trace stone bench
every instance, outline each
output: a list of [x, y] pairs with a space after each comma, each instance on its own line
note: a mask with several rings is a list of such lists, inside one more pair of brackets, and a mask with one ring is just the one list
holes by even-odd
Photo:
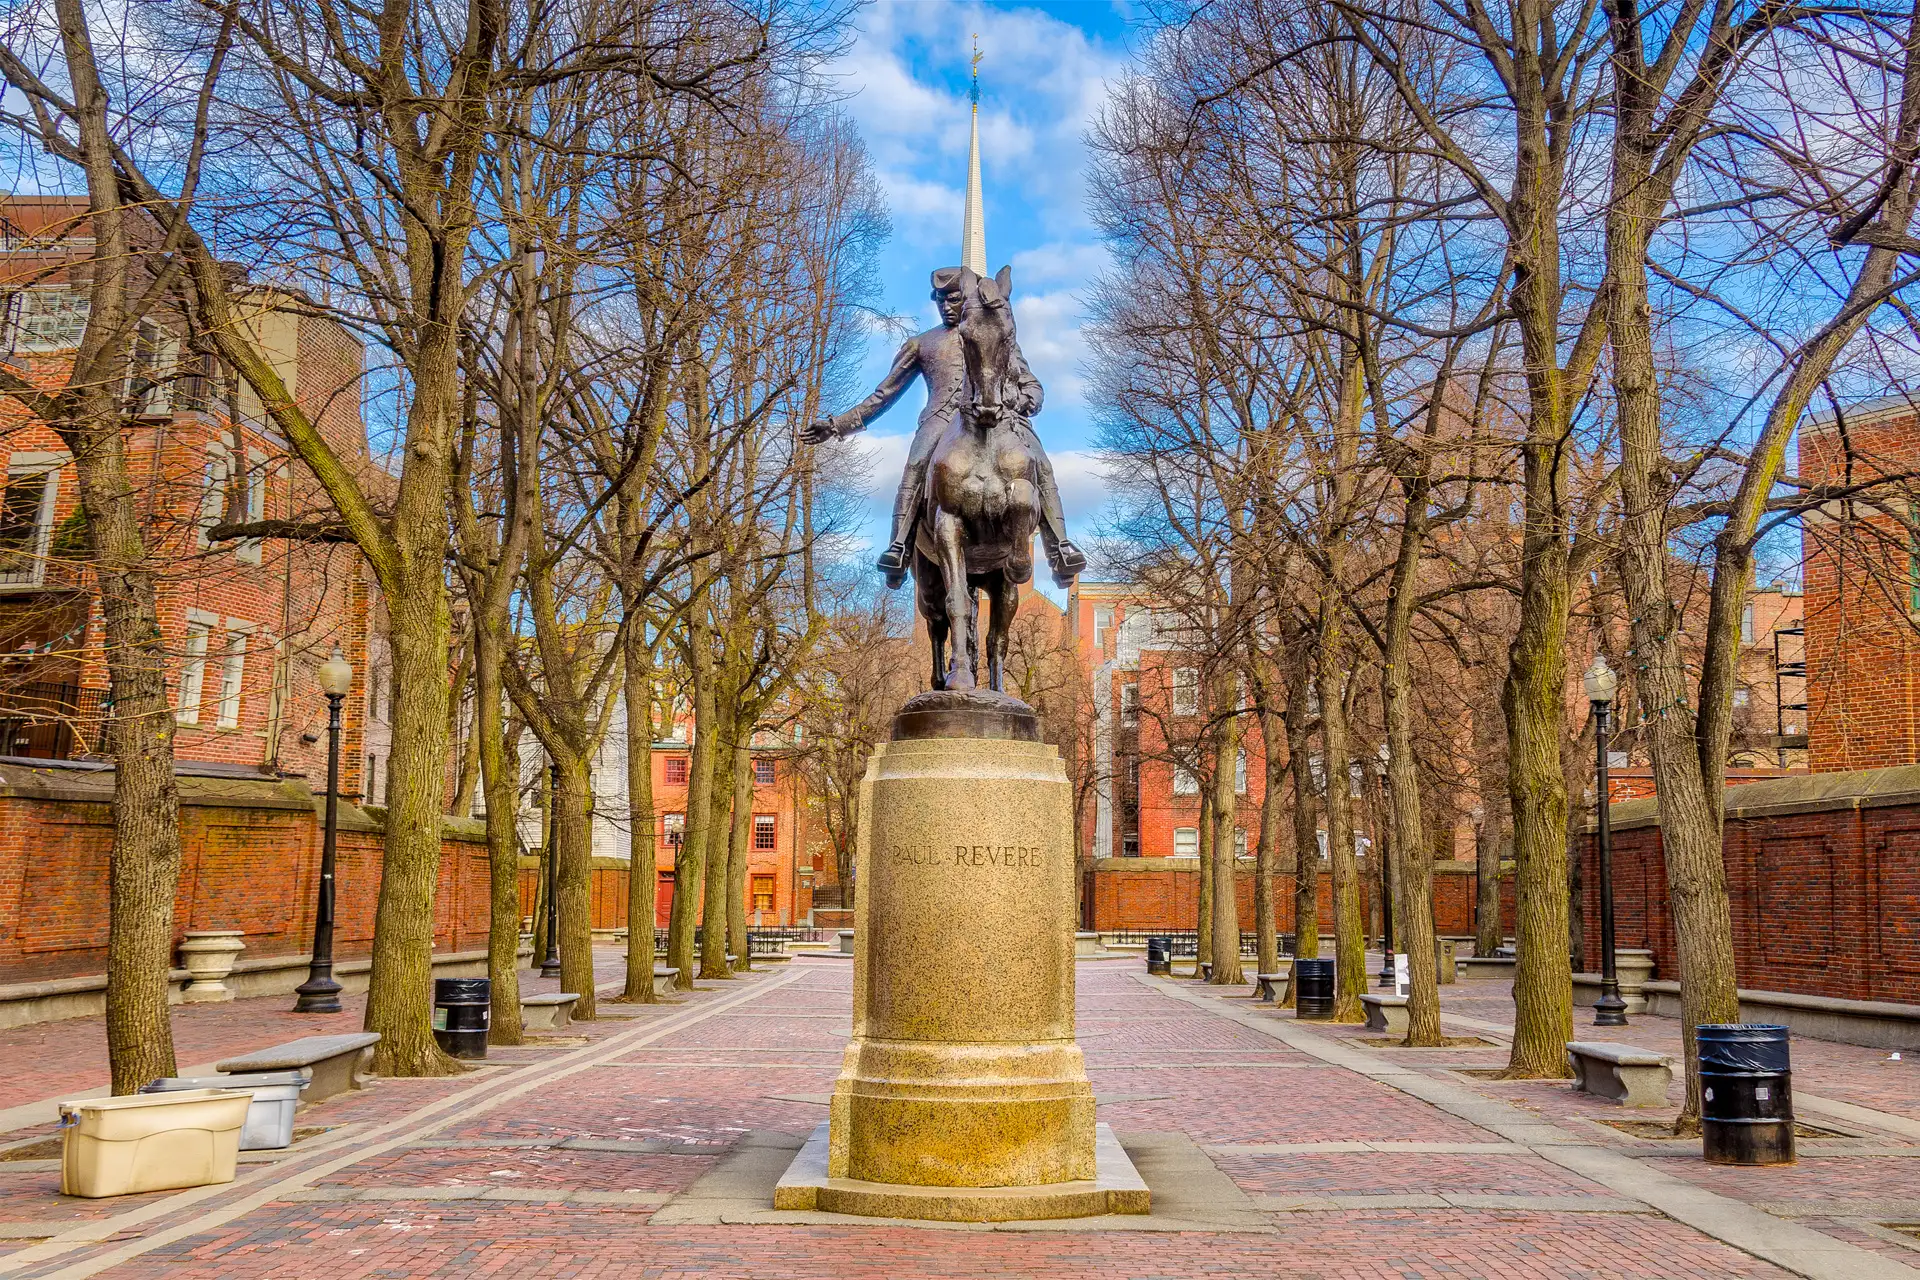
[[1603, 1042], [1573, 1042], [1566, 1045], [1567, 1057], [1575, 1078], [1575, 1088], [1629, 1107], [1656, 1107], [1665, 1105], [1672, 1074], [1671, 1058], [1667, 1055], [1630, 1046]]
[[351, 1090], [363, 1088], [361, 1073], [370, 1061], [375, 1046], [381, 1038], [379, 1033], [359, 1032], [307, 1037], [216, 1063], [216, 1071], [232, 1074], [310, 1069], [312, 1079], [299, 1100], [302, 1107]]
[[653, 972], [654, 976], [654, 987], [656, 995], [665, 996], [673, 993], [675, 981], [680, 971], [677, 967], [672, 967], [656, 965]]
[[527, 1030], [554, 1030], [570, 1025], [572, 1010], [579, 997], [577, 993], [548, 993], [522, 996], [520, 1002], [523, 1028]]
[[1360, 999], [1365, 1008], [1368, 1029], [1403, 1038], [1409, 1030], [1408, 997], [1395, 995], [1363, 994]]
[[1256, 986], [1255, 999], [1267, 1003], [1278, 1003], [1284, 999], [1290, 974], [1287, 970], [1276, 973], [1259, 973], [1255, 975]]

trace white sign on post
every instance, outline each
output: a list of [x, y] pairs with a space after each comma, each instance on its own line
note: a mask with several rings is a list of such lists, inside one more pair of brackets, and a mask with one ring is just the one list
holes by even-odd
[[1395, 994], [1401, 997], [1407, 997], [1409, 993], [1409, 981], [1408, 958], [1405, 953], [1395, 953], [1394, 960]]

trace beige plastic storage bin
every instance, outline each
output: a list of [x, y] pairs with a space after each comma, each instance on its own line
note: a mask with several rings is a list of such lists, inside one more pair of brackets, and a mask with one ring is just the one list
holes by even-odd
[[64, 1129], [62, 1181], [63, 1194], [95, 1198], [229, 1182], [234, 1179], [240, 1136], [253, 1097], [249, 1092], [209, 1089], [83, 1100], [60, 1104]]

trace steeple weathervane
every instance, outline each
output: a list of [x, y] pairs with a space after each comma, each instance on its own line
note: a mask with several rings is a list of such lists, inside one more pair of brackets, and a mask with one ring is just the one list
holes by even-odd
[[962, 245], [962, 265], [982, 276], [988, 275], [984, 233], [984, 214], [978, 126], [979, 87], [978, 68], [982, 55], [978, 47], [976, 32], [971, 62], [971, 89], [972, 113], [967, 188], [963, 220]]

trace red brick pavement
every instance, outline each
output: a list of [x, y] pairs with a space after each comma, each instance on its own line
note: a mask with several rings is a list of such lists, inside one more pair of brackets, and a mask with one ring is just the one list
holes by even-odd
[[[416, 1199], [340, 1202], [306, 1199], [272, 1203], [120, 1264], [105, 1275], [195, 1280], [513, 1275], [517, 1277], [988, 1277], [1041, 1275], [1075, 1280], [1286, 1275], [1292, 1277], [1768, 1277], [1786, 1274], [1656, 1213], [1569, 1213], [1536, 1209], [1307, 1211], [1269, 1214], [1278, 1233], [978, 1232], [849, 1222], [832, 1226], [652, 1226], [646, 1205]], [[704, 986], [683, 1005], [640, 1009], [581, 1031], [590, 1042], [659, 1024], [679, 1029], [600, 1050], [611, 1058], [486, 1111], [437, 1113], [450, 1121], [425, 1141], [479, 1143], [576, 1138], [653, 1140], [653, 1150], [628, 1153], [557, 1147], [396, 1146], [324, 1174], [324, 1186], [385, 1189], [514, 1185], [525, 1190], [676, 1192], [700, 1177], [747, 1129], [806, 1134], [827, 1112], [806, 1097], [826, 1092], [837, 1069], [851, 974], [844, 963], [797, 961], [793, 970], [748, 982]], [[1207, 1146], [1338, 1141], [1489, 1143], [1497, 1136], [1400, 1092], [1141, 984], [1130, 965], [1079, 968], [1085, 1045], [1104, 1119], [1120, 1130], [1173, 1130]], [[1512, 1195], [1599, 1195], [1601, 1189], [1529, 1152], [1460, 1154], [1397, 1149], [1376, 1152], [1214, 1151], [1215, 1163], [1252, 1196], [1354, 1195], [1443, 1191]], [[1817, 1198], [1830, 1186], [1836, 1207], [1861, 1198], [1877, 1178], [1906, 1195], [1910, 1160], [1836, 1154], [1785, 1171], [1712, 1171], [1683, 1155], [1657, 1163], [1725, 1194], [1759, 1202]], [[389, 1081], [302, 1112], [303, 1125], [383, 1124], [465, 1091], [525, 1080], [574, 1048], [557, 1042], [502, 1054], [520, 1064], [451, 1081]], [[127, 1202], [70, 1202], [51, 1192], [58, 1173], [0, 1166], [0, 1221], [122, 1212]], [[1823, 1231], [1894, 1257], [1904, 1249], [1839, 1221], [1813, 1220]], [[1485, 1086], [1490, 1097], [1537, 1089], [1542, 1113], [1556, 1119], [1567, 1095], [1561, 1085]], [[106, 1249], [91, 1247], [25, 1271], [31, 1278]], [[703, 1017], [703, 1007], [739, 995], [747, 1003]], [[182, 1215], [245, 1195], [246, 1183]], [[1575, 1120], [1583, 1141], [1608, 1140]], [[363, 1129], [335, 1129], [349, 1147]]]
[[[292, 1014], [293, 996], [279, 995], [212, 1004], [176, 1005], [170, 1010], [176, 1058], [181, 1067], [210, 1063], [302, 1037], [361, 1030], [366, 998], [362, 995], [343, 996], [339, 1015]], [[91, 1016], [0, 1030], [0, 1060], [9, 1063], [9, 1071], [0, 1078], [0, 1109], [100, 1088], [109, 1082], [104, 1017]], [[603, 948], [595, 954], [598, 981], [611, 981], [624, 973], [623, 953]], [[522, 973], [523, 991], [557, 991], [558, 981]]]

